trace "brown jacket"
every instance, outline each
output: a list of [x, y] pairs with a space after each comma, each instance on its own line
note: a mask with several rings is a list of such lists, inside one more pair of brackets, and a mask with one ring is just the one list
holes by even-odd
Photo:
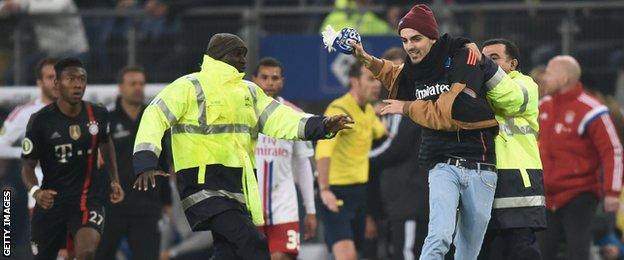
[[[432, 129], [450, 131], [456, 131], [460, 129], [469, 130], [480, 129], [492, 127], [497, 125], [496, 119], [492, 119], [473, 122], [469, 122], [458, 120], [453, 117], [453, 105], [458, 95], [466, 88], [466, 84], [454, 83], [450, 87], [450, 91], [441, 94], [435, 102], [430, 100], [417, 100], [406, 102], [403, 108], [403, 113], [409, 117], [415, 122], [420, 125]], [[374, 57], [372, 62], [369, 68], [375, 76], [389, 92], [389, 98], [392, 99], [396, 98], [399, 85], [399, 77], [403, 69], [404, 65], [394, 65], [391, 61], [380, 59]]]

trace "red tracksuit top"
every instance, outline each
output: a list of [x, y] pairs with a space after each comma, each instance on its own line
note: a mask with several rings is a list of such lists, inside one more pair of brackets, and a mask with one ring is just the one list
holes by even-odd
[[624, 170], [622, 152], [622, 145], [618, 137], [617, 132], [606, 107], [593, 96], [586, 92], [580, 83], [566, 92], [544, 97], [540, 102], [540, 112], [539, 121], [540, 125], [539, 144], [540, 152], [543, 165], [543, 174], [547, 208], [554, 210], [560, 208], [580, 193], [585, 192], [594, 192], [599, 199], [606, 195], [618, 196], [622, 186], [622, 176]]

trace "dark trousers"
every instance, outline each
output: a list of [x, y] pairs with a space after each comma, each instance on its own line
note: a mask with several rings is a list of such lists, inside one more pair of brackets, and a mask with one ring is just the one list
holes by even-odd
[[547, 210], [547, 219], [548, 229], [538, 234], [538, 240], [545, 260], [557, 259], [561, 242], [566, 241], [564, 259], [571, 260], [577, 259], [582, 260], [589, 259], [589, 255], [592, 239], [592, 226], [598, 202], [596, 196], [592, 193], [581, 193], [575, 197], [564, 206], [556, 211]]
[[535, 233], [532, 228], [512, 228], [497, 230], [491, 229], [487, 231], [484, 240], [478, 259], [481, 260], [498, 259], [521, 260], [536, 260], [541, 259], [541, 254]]
[[228, 210], [214, 216], [208, 220], [207, 224], [212, 233], [214, 238], [215, 258], [217, 260], [251, 259], [266, 260], [270, 259], [268, 244], [266, 237], [258, 231], [248, 215], [238, 210]]
[[416, 175], [417, 184], [415, 188], [417, 192], [417, 195], [415, 203], [416, 209], [416, 233], [414, 247], [414, 251], [416, 254], [416, 259], [420, 256], [425, 239], [428, 233], [429, 213], [429, 181], [428, 183], [429, 170], [433, 167], [433, 163], [432, 165], [426, 166], [419, 165]]
[[[420, 250], [416, 252], [416, 237], [419, 231], [417, 228], [417, 224], [415, 219], [410, 219], [406, 220], [390, 220], [391, 240], [391, 244], [393, 249], [392, 258], [394, 260], [413, 259], [417, 259], [420, 254]], [[422, 244], [419, 245], [422, 247]]]
[[96, 252], [96, 259], [108, 260], [109, 259], [115, 259], [115, 255], [119, 247], [122, 238], [126, 236], [133, 258], [134, 259], [158, 259], [160, 251], [160, 233], [158, 223], [160, 216], [156, 215], [151, 216], [131, 215], [122, 214], [113, 210], [108, 210], [101, 241]]

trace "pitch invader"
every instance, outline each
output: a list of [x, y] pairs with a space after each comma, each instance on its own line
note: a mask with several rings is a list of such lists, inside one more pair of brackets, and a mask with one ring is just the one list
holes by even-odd
[[[76, 259], [92, 259], [100, 237], [104, 223], [104, 214], [102, 204], [105, 178], [97, 170], [98, 149], [101, 151], [111, 179], [110, 202], [117, 203], [123, 200], [124, 194], [119, 182], [116, 168], [114, 147], [109, 135], [107, 109], [82, 100], [86, 88], [87, 74], [81, 61], [71, 57], [58, 61], [54, 67], [56, 74], [55, 87], [59, 92], [59, 98], [31, 116], [22, 145], [22, 155], [23, 161], [22, 178], [31, 196], [37, 201], [32, 218], [32, 248], [35, 259], [55, 259], [58, 251], [65, 243], [67, 237], [73, 238]], [[42, 186], [39, 187], [33, 170], [40, 161], [43, 174]]]
[[[306, 211], [306, 216], [304, 220], [304, 239], [315, 237], [316, 221], [313, 188], [313, 175], [311, 161], [314, 151], [309, 141], [294, 141], [280, 140], [259, 134], [256, 150], [256, 164], [261, 197], [264, 213], [265, 225], [257, 227], [267, 238], [272, 260], [295, 259], [300, 249], [299, 218], [297, 196], [294, 183], [297, 183], [302, 194], [304, 207]], [[265, 93], [278, 101], [299, 111], [301, 110], [278, 95], [284, 85], [283, 68], [280, 62], [273, 58], [264, 58], [258, 64], [252, 79]]]

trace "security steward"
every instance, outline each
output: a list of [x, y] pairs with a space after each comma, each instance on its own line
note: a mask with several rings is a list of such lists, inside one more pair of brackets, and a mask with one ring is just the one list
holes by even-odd
[[179, 193], [187, 219], [193, 231], [211, 230], [215, 239], [215, 259], [270, 259], [266, 238], [256, 231], [255, 225], [263, 224], [262, 210], [254, 168], [254, 149], [258, 133], [281, 139], [300, 140], [313, 140], [333, 137], [338, 131], [349, 128], [352, 121], [346, 114], [329, 117], [315, 116], [297, 112], [267, 96], [257, 85], [243, 79], [246, 62], [247, 47], [240, 38], [233, 34], [219, 33], [211, 38], [204, 56], [200, 71], [180, 77], [161, 91], [145, 110], [139, 127], [134, 149], [134, 165], [137, 176], [135, 188], [146, 190], [155, 186], [155, 176], [167, 174], [157, 170], [157, 159], [161, 149], [160, 141], [166, 129], [171, 128], [173, 160]]
[[[537, 84], [529, 77], [517, 70], [519, 63], [519, 51], [517, 46], [511, 41], [504, 39], [491, 39], [483, 43], [483, 54], [491, 59], [485, 59], [485, 68], [492, 68], [487, 62], [494, 62], [499, 65], [495, 75], [485, 84], [491, 89], [500, 86], [515, 86], [523, 92], [522, 103], [507, 114], [495, 109], [495, 116], [499, 126], [499, 134], [495, 139], [495, 144], [498, 175], [497, 187], [493, 207], [492, 215], [479, 258], [480, 259], [541, 259], [541, 254], [535, 233], [535, 231], [546, 228], [546, 218], [544, 188], [542, 174], [542, 166], [537, 141], [539, 128], [538, 115], [539, 92]], [[493, 244], [495, 238], [499, 240], [498, 246]]]

